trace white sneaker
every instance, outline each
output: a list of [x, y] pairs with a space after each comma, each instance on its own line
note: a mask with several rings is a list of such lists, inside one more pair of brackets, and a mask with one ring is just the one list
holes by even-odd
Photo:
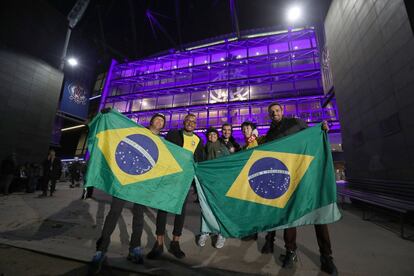
[[198, 244], [200, 247], [204, 247], [206, 244], [206, 242], [208, 238], [209, 234], [205, 233], [204, 233], [202, 234], [201, 234], [198, 240]]
[[224, 247], [225, 242], [226, 240], [222, 235], [218, 234], [217, 239], [215, 246], [215, 247], [219, 249]]

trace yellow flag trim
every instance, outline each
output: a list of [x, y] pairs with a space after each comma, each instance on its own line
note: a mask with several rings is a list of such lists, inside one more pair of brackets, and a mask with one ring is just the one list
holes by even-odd
[[[182, 172], [182, 169], [161, 139], [161, 138], [155, 135], [149, 130], [145, 128], [132, 127], [130, 128], [114, 129], [101, 132], [96, 135], [98, 139], [98, 145], [114, 175], [122, 186], [134, 183], [158, 178], [177, 173]], [[158, 149], [158, 159], [153, 168], [150, 170], [140, 175], [132, 175], [125, 172], [120, 169], [116, 161], [115, 154], [118, 144], [126, 137], [135, 134], [140, 134], [145, 136], [152, 140], [156, 145]]]

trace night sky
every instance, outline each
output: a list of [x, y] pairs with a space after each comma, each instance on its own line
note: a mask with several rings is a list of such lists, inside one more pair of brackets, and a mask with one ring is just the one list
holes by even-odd
[[[230, 10], [229, 0], [139, 0], [112, 0], [108, 1], [98, 0], [91, 0], [89, 6], [82, 19], [74, 30], [74, 38], [71, 42], [70, 49], [73, 53], [82, 52], [86, 40], [89, 47], [93, 48], [101, 63], [108, 63], [109, 59], [113, 57], [119, 60], [140, 58], [155, 54], [172, 48], [179, 49], [181, 45], [206, 39], [233, 32]], [[286, 23], [285, 12], [288, 7], [295, 3], [301, 4], [304, 11], [304, 19], [297, 25], [312, 24], [317, 20], [323, 20], [327, 12], [331, 0], [305, 0], [301, 1], [273, 0], [235, 0], [240, 30], [245, 30], [278, 26], [283, 29]], [[76, 0], [48, 0], [49, 4], [65, 16], [69, 13]], [[152, 28], [148, 16], [152, 16]]]

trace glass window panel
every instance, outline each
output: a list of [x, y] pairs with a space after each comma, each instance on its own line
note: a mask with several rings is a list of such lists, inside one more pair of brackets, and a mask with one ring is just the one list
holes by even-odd
[[144, 98], [146, 99], [142, 99], [141, 108], [141, 110], [146, 110], [155, 109], [156, 99], [157, 98]]
[[182, 59], [178, 60], [178, 68], [182, 68], [190, 66], [189, 65], [190, 60], [187, 58]]
[[118, 90], [118, 87], [111, 87], [110, 90], [110, 95], [112, 96], [119, 95], [117, 94]]
[[226, 68], [226, 67], [223, 66], [223, 69], [217, 70], [218, 69], [212, 70], [214, 69], [210, 70], [210, 81], [214, 81], [227, 80], [228, 78], [228, 72]]
[[246, 58], [247, 56], [247, 49], [237, 49], [239, 50], [234, 50], [229, 53], [229, 60], [239, 59]]
[[316, 68], [314, 62], [313, 58], [306, 58], [296, 59], [294, 54], [293, 56], [292, 54], [292, 64], [293, 70], [305, 70], [314, 69]]
[[191, 83], [192, 78], [190, 74], [179, 74], [177, 75], [176, 76], [176, 85], [183, 85]]
[[195, 83], [209, 82], [209, 72], [207, 71], [203, 71], [199, 72], [196, 72], [192, 74], [192, 82]]
[[266, 55], [267, 53], [267, 46], [261, 46], [257, 47], [249, 48], [249, 56], [251, 57], [255, 56]]
[[126, 69], [128, 70], [123, 70], [122, 76], [124, 77], [128, 77], [132, 76], [134, 71], [132, 70], [134, 69]]
[[270, 95], [271, 89], [271, 85], [269, 84], [265, 84], [261, 85], [252, 85], [250, 88], [250, 99], [255, 99], [268, 98]]
[[140, 111], [141, 105], [141, 100], [139, 99], [135, 99], [137, 100], [133, 100], [132, 103], [131, 110], [132, 112], [139, 111]]
[[228, 75], [229, 79], [237, 79], [244, 78], [248, 77], [248, 66], [244, 63], [240, 64], [239, 62], [243, 62], [241, 61], [236, 61], [236, 63], [229, 66], [228, 71]]
[[249, 99], [249, 86], [237, 86], [233, 87], [230, 87], [229, 90], [230, 97], [230, 101], [244, 101]]
[[149, 124], [150, 120], [152, 116], [153, 115], [141, 114], [143, 115], [139, 115], [137, 122], [138, 123], [144, 126], [150, 125]]
[[218, 88], [220, 89], [211, 89], [209, 93], [210, 103], [225, 102], [227, 101], [228, 97], [227, 89], [223, 88]]
[[299, 90], [304, 89], [302, 90], [310, 89], [314, 89], [318, 88], [318, 81], [316, 80], [298, 80], [300, 81], [296, 81], [295, 86], [297, 87], [295, 88]]
[[251, 121], [250, 115], [249, 112], [249, 108], [247, 107], [243, 108], [240, 108], [239, 111], [239, 118], [240, 124], [245, 121]]
[[296, 40], [291, 42], [292, 50], [299, 50], [304, 49], [311, 48], [311, 43], [310, 39], [303, 39], [301, 40]]
[[271, 54], [277, 53], [289, 51], [288, 43], [287, 42], [283, 42], [281, 43], [277, 43], [269, 45], [269, 50]]
[[218, 110], [218, 116], [217, 127], [221, 127], [222, 124], [228, 122], [227, 113], [228, 115], [228, 110], [226, 109], [221, 109], [223, 110]]
[[207, 91], [201, 91], [197, 92], [192, 92], [191, 95], [191, 103], [192, 105], [199, 104], [207, 104], [208, 102], [208, 96]]
[[114, 104], [113, 108], [118, 110], [118, 111], [122, 113], [122, 112], [126, 112], [127, 110], [127, 103], [129, 102], [125, 101], [120, 101], [122, 102], [118, 102], [114, 103]]
[[212, 126], [217, 127], [217, 126], [219, 123], [220, 122], [218, 116], [218, 111], [216, 110], [211, 110], [209, 113], [209, 125]]
[[232, 127], [236, 126], [239, 126], [242, 122], [241, 123], [240, 118], [239, 109], [237, 108], [233, 108], [229, 110], [230, 114], [230, 123], [234, 126]]
[[220, 53], [216, 53], [211, 55], [211, 60], [212, 64], [214, 62], [221, 62], [226, 60], [226, 52], [222, 52]]
[[129, 93], [131, 90], [131, 85], [123, 85], [118, 87], [117, 95], [122, 95], [129, 94]]
[[151, 73], [154, 72], [155, 68], [155, 64], [152, 64], [148, 66], [148, 68], [147, 72]]
[[190, 105], [189, 104], [189, 93], [184, 93], [182, 94], [178, 94], [174, 95], [174, 100], [173, 107], [184, 106]]
[[279, 92], [294, 91], [294, 88], [293, 83], [289, 82], [283, 82], [279, 83], [273, 83], [272, 86], [272, 90], [275, 92]]
[[160, 70], [162, 67], [162, 63], [156, 63], [154, 68], [155, 72], [161, 71]]
[[207, 126], [207, 111], [199, 111], [201, 112], [196, 113], [198, 112], [192, 112], [197, 115], [197, 128], [207, 127], [205, 126]]
[[166, 62], [164, 62], [162, 66], [163, 70], [170, 70], [172, 67], [172, 62], [170, 61]]
[[165, 95], [167, 96], [162, 96], [158, 97], [157, 106], [158, 110], [160, 108], [168, 108], [172, 107], [173, 96], [171, 95]]
[[198, 56], [194, 58], [194, 65], [206, 64], [209, 63], [209, 56], [207, 55], [201, 55], [203, 56]]
[[160, 80], [160, 88], [170, 87], [170, 86], [174, 85], [174, 79], [172, 78], [167, 78]]
[[256, 64], [250, 64], [249, 67], [249, 71], [251, 76], [266, 75], [268, 75], [269, 74], [271, 69], [271, 65], [266, 63], [258, 63]]
[[283, 108], [284, 108], [284, 113], [286, 113], [290, 114], [295, 113], [296, 115], [296, 104], [285, 104]]

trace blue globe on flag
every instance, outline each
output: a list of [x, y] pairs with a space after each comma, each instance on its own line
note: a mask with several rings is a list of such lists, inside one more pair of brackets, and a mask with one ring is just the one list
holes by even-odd
[[251, 165], [248, 175], [248, 179], [251, 189], [258, 195], [263, 198], [268, 199], [275, 199], [285, 194], [289, 187], [290, 183], [290, 175], [288, 170], [286, 166], [279, 160], [275, 158], [267, 157], [258, 160]]
[[159, 155], [159, 151], [155, 143], [148, 137], [144, 135], [138, 134], [135, 134], [124, 137], [117, 146], [115, 154], [115, 158], [117, 164], [121, 170], [128, 174], [135, 175], [140, 175], [145, 173], [149, 171], [154, 167], [158, 160]]

